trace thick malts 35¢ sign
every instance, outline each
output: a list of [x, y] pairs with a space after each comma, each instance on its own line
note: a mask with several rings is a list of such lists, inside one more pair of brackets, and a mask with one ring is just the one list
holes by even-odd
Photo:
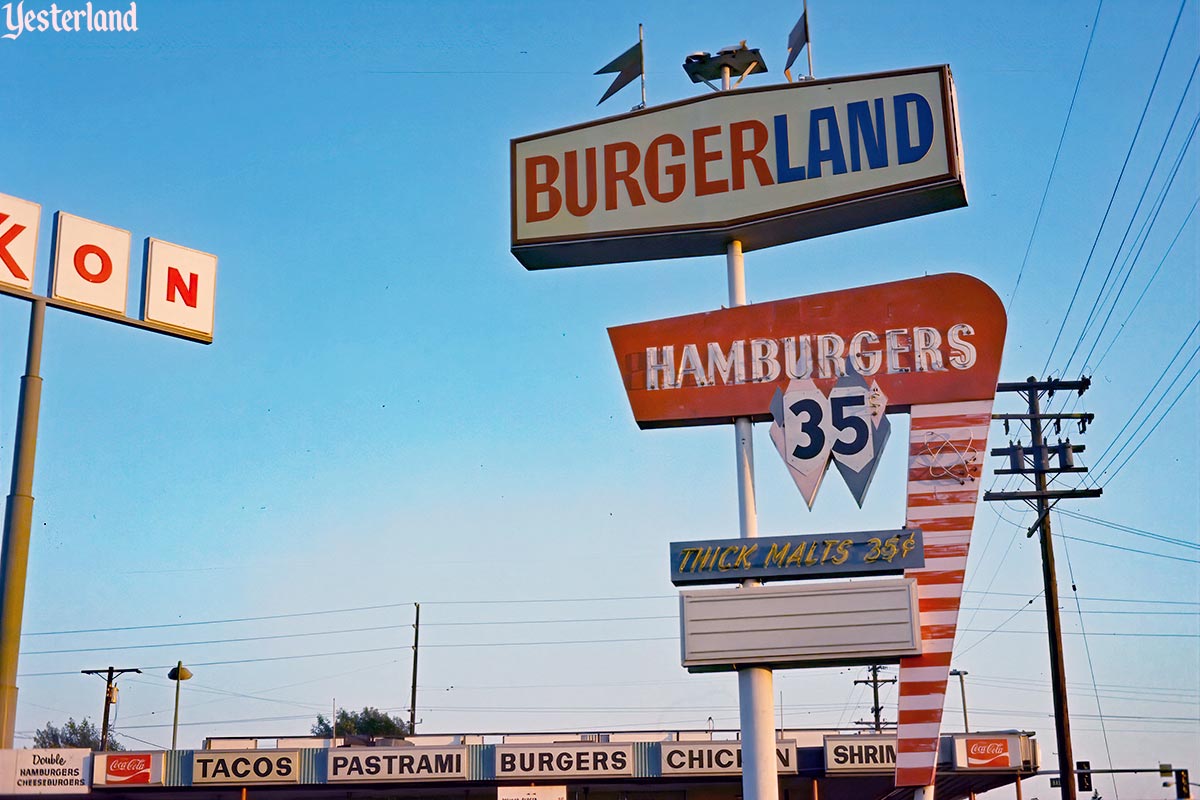
[[799, 580], [866, 575], [901, 574], [905, 569], [924, 565], [921, 529], [890, 530], [731, 539], [673, 542], [670, 546], [671, 581], [676, 586], [739, 582], [747, 579], [770, 580]]

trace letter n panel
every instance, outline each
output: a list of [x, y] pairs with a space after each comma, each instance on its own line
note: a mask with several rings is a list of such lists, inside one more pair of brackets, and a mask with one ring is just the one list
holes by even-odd
[[900, 659], [898, 731], [895, 782], [897, 786], [926, 786], [934, 784], [941, 719], [963, 587], [970, 536], [978, 501], [983, 458], [985, 454], [994, 398], [986, 400], [912, 406], [907, 487], [906, 525], [924, 530], [924, 567], [906, 570], [905, 576], [916, 578], [923, 654]]
[[150, 237], [146, 242], [145, 273], [145, 293], [143, 299], [143, 317], [146, 322], [211, 341], [214, 329], [217, 258], [213, 255]]

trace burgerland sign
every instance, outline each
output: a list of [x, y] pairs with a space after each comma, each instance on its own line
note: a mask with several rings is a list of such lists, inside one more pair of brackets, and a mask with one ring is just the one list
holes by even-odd
[[740, 240], [747, 251], [967, 205], [953, 86], [947, 65], [900, 71], [762, 87], [703, 96], [511, 141], [512, 253], [529, 269], [705, 255], [724, 253], [730, 239]]
[[[860, 556], [873, 570], [888, 541], [892, 559], [918, 556], [916, 530], [922, 531], [921, 563], [902, 567], [915, 612], [916, 650], [900, 652], [899, 707], [894, 762], [896, 786], [931, 786], [937, 770], [938, 738], [968, 551], [1006, 327], [1004, 307], [991, 288], [964, 274], [945, 274], [613, 327], [608, 333], [634, 419], [641, 428], [728, 424], [740, 418], [771, 423], [770, 437], [810, 508], [829, 465], [834, 463], [861, 506], [890, 433], [889, 413], [910, 414], [905, 523]], [[734, 241], [746, 252], [967, 205], [955, 94], [949, 67], [944, 65], [716, 93], [511, 140], [511, 251], [527, 270], [729, 253]], [[779, 540], [760, 565], [751, 546], [722, 541], [682, 543], [672, 578], [705, 583], [733, 570], [781, 569], [774, 577], [794, 580], [819, 567], [843, 569], [854, 560], [852, 536], [825, 541]], [[715, 664], [738, 665], [748, 650], [734, 646]], [[775, 588], [754, 587], [754, 594], [778, 593]], [[684, 598], [715, 593], [692, 590]]]

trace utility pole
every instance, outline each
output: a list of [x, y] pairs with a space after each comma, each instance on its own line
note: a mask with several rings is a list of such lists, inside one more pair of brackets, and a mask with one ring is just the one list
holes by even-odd
[[417, 682], [419, 633], [420, 603], [414, 603], [415, 609], [414, 627], [412, 678], [410, 702], [410, 724], [409, 735], [415, 733], [416, 717]]
[[116, 702], [118, 691], [114, 683], [115, 677], [127, 673], [136, 673], [141, 674], [141, 670], [137, 668], [129, 668], [115, 669], [111, 665], [105, 670], [81, 670], [81, 674], [96, 675], [106, 678], [105, 697], [100, 746], [101, 752], [108, 751], [109, 718], [111, 705]]
[[951, 669], [949, 673], [950, 677], [958, 677], [960, 685], [960, 691], [961, 695], [964, 724], [964, 732], [969, 733], [970, 731], [967, 707], [967, 702], [965, 688], [965, 678], [969, 673], [965, 671], [955, 669]]
[[[1041, 413], [1041, 397], [1051, 398], [1056, 390], [1075, 390], [1081, 395], [1091, 386], [1088, 377], [1077, 381], [1052, 380], [1040, 381], [1031, 376], [1025, 383], [999, 383], [997, 392], [1018, 393], [1026, 400], [1028, 414], [993, 414], [993, 419], [1004, 420], [1006, 432], [1013, 420], [1028, 424], [1032, 442], [1027, 451], [1019, 441], [1004, 448], [993, 448], [990, 455], [1008, 457], [1010, 468], [994, 470], [997, 475], [1025, 475], [1034, 483], [1034, 491], [985, 492], [984, 501], [1023, 500], [1035, 510], [1038, 519], [1025, 535], [1032, 537], [1035, 532], [1040, 533], [1045, 603], [1047, 619], [1053, 699], [1055, 710], [1057, 754], [1060, 775], [1070, 776], [1074, 768], [1070, 730], [1056, 572], [1052, 544], [1050, 512], [1059, 499], [1100, 497], [1102, 489], [1049, 489], [1047, 475], [1087, 472], [1087, 468], [1075, 466], [1073, 454], [1085, 448], [1062, 440], [1049, 447], [1044, 440], [1043, 422], [1052, 422], [1058, 434], [1064, 421], [1076, 421], [1082, 434], [1093, 418], [1093, 414]], [[1076, 783], [1068, 779], [1061, 782], [1061, 800], [1076, 800]], [[1057, 458], [1058, 467], [1049, 466], [1052, 458]]]
[[[952, 677], [957, 677], [959, 681], [962, 701], [962, 707], [964, 723], [964, 733], [970, 733], [965, 686], [965, 676], [969, 674], [968, 672], [956, 669], [951, 669], [948, 674]], [[976, 794], [973, 790], [968, 793], [969, 800], [976, 800]]]
[[[872, 684], [873, 698], [872, 714], [874, 719], [873, 726], [876, 733], [881, 732], [884, 724], [881, 716], [882, 708], [879, 696], [879, 685], [897, 683], [896, 679], [879, 679], [879, 673], [881, 666], [874, 665], [868, 668], [871, 674], [871, 679], [854, 680], [854, 684]], [[859, 720], [854, 724], [863, 725], [870, 725], [873, 723], [863, 720]]]

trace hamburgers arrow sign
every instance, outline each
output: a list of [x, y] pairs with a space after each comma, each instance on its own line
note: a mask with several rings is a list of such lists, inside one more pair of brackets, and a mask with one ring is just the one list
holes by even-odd
[[862, 459], [872, 439], [882, 431], [887, 412], [911, 414], [904, 529], [922, 529], [924, 565], [904, 569], [905, 577], [915, 579], [920, 630], [920, 654], [900, 657], [896, 784], [902, 786], [932, 785], [936, 765], [938, 737], [982, 465], [1006, 329], [1006, 316], [1000, 299], [984, 283], [962, 274], [945, 274], [609, 328], [610, 339], [636, 422], [643, 428], [716, 424], [743, 417], [773, 422], [771, 435], [810, 504], [831, 461], [847, 467], [847, 482], [875, 467]]
[[983, 282], [964, 274], [945, 274], [750, 305], [609, 328], [609, 336], [634, 417], [641, 428], [730, 423], [735, 416], [770, 422], [774, 393], [794, 382], [811, 381], [826, 397], [851, 370], [881, 391], [889, 411], [904, 411], [913, 405], [993, 398], [1007, 321], [1000, 299]]

